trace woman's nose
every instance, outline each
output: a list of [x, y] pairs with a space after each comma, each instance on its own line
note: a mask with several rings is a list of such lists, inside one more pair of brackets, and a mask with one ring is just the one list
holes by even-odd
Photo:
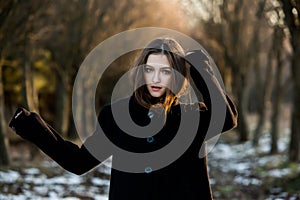
[[160, 77], [160, 73], [159, 72], [155, 72], [152, 78], [153, 83], [159, 83], [161, 81]]

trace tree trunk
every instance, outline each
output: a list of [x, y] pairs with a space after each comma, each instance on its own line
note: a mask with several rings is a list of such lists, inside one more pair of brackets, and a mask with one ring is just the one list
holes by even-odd
[[249, 70], [250, 62], [249, 56], [248, 56], [246, 51], [239, 50], [248, 48], [244, 38], [245, 23], [243, 21], [246, 8], [244, 2], [245, 1], [224, 1], [220, 8], [221, 14], [224, 19], [228, 23], [222, 23], [221, 27], [220, 40], [219, 40], [221, 45], [224, 49], [224, 58], [226, 63], [231, 67], [232, 77], [232, 89], [237, 99], [237, 108], [239, 113], [237, 131], [239, 134], [239, 141], [243, 142], [248, 140], [248, 130], [246, 118], [247, 113], [249, 89], [247, 85], [247, 74]]
[[246, 117], [247, 111], [247, 93], [248, 91], [246, 87], [246, 77], [244, 76], [240, 73], [239, 77], [237, 76], [236, 76], [238, 80], [234, 81], [234, 82], [239, 84], [239, 86], [237, 86], [236, 94], [238, 101], [237, 99], [237, 104], [239, 115], [238, 120], [238, 124], [237, 128], [239, 133], [239, 142], [244, 142], [248, 140], [248, 129]]
[[0, 165], [5, 166], [9, 165], [9, 158], [7, 152], [8, 144], [8, 140], [5, 136], [7, 132], [7, 126], [5, 118], [4, 99], [3, 83], [2, 74], [2, 66], [0, 63]]
[[68, 75], [63, 75], [65, 76], [59, 76], [58, 81], [56, 93], [56, 107], [55, 118], [54, 123], [55, 121], [55, 127], [58, 131], [60, 133], [65, 137], [69, 136], [68, 135], [69, 127], [69, 117], [71, 109], [70, 90], [68, 79]]
[[257, 126], [254, 133], [253, 140], [253, 145], [256, 146], [258, 145], [259, 138], [263, 131], [264, 124], [265, 124], [267, 107], [267, 103], [269, 100], [271, 95], [272, 85], [273, 70], [272, 61], [273, 56], [271, 51], [268, 60], [268, 65], [266, 69], [266, 75], [265, 82], [263, 86], [262, 93], [262, 100], [260, 103], [258, 113], [258, 121]]
[[254, 132], [253, 141], [253, 145], [255, 146], [258, 144], [259, 136], [262, 131], [264, 124], [265, 120], [266, 106], [267, 96], [266, 84], [268, 85], [268, 80], [267, 82], [269, 76], [266, 76], [266, 81], [264, 85], [261, 73], [261, 61], [259, 57], [261, 48], [260, 35], [261, 30], [263, 26], [261, 22], [263, 20], [265, 13], [264, 9], [265, 9], [266, 0], [259, 0], [257, 9], [256, 14], [257, 21], [258, 22], [253, 25], [253, 33], [251, 41], [249, 44], [248, 57], [252, 58], [251, 67], [253, 67], [255, 76], [255, 92], [256, 90], [255, 101], [250, 102], [255, 104], [255, 111], [258, 112], [258, 121], [256, 129]]
[[[273, 48], [269, 51], [268, 57], [268, 61], [266, 69], [265, 78], [265, 82], [262, 86], [261, 91], [259, 91], [261, 95], [260, 99], [259, 97], [260, 102], [258, 102], [259, 106], [258, 113], [258, 121], [256, 129], [255, 128], [252, 144], [253, 142], [253, 146], [257, 146], [258, 144], [259, 138], [263, 131], [264, 123], [265, 125], [267, 107], [267, 103], [270, 99], [272, 89], [272, 85], [273, 69], [272, 61], [274, 57]], [[260, 74], [259, 66], [258, 65], [254, 65], [254, 69], [256, 69], [256, 74]], [[261, 76], [257, 75], [257, 79]], [[261, 82], [263, 81], [259, 81], [257, 82]]]
[[289, 157], [290, 161], [294, 161], [296, 162], [300, 160], [300, 77], [300, 22], [299, 24], [300, 18], [300, 0], [287, 1], [281, 0], [283, 10], [285, 15], [285, 19], [286, 25], [290, 32], [291, 38], [290, 36], [290, 41], [293, 51], [292, 55], [291, 68], [292, 75], [291, 80], [293, 84], [293, 99], [292, 103], [291, 126], [291, 134], [289, 150]]
[[38, 96], [35, 90], [33, 78], [33, 67], [30, 61], [26, 55], [25, 56], [23, 66], [23, 95], [24, 105], [31, 111], [39, 112], [38, 111]]
[[[291, 131], [290, 148], [289, 157], [291, 161], [295, 161], [296, 162], [300, 160], [300, 108], [300, 65], [300, 51], [299, 47], [295, 48], [294, 49], [294, 54], [292, 60], [292, 79], [294, 84], [293, 87], [294, 96], [293, 101], [292, 118], [291, 123], [292, 121], [291, 127]], [[300, 35], [298, 37], [300, 41]], [[300, 43], [298, 43], [298, 47], [300, 45]]]
[[277, 63], [277, 67], [275, 78], [274, 92], [273, 105], [273, 110], [271, 122], [272, 125], [271, 130], [271, 148], [270, 153], [273, 154], [278, 152], [278, 146], [277, 141], [278, 143], [279, 127], [279, 121], [280, 106], [282, 98], [282, 74], [283, 66], [281, 56], [282, 51], [281, 51], [283, 36], [283, 31], [280, 27], [276, 27], [275, 30], [274, 37], [275, 35], [274, 40], [273, 42], [277, 60], [276, 65]]
[[[38, 114], [38, 96], [35, 89], [34, 85], [33, 76], [33, 67], [28, 55], [24, 54], [23, 63], [23, 85], [22, 83], [23, 89], [22, 88], [23, 94], [23, 96], [24, 106], [31, 111], [37, 112]], [[34, 144], [32, 147], [31, 154], [31, 156], [30, 154], [32, 160], [38, 155], [40, 151], [39, 150]]]

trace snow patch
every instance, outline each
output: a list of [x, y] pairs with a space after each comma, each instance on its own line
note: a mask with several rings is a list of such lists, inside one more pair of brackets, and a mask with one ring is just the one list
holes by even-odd
[[0, 179], [2, 183], [14, 183], [20, 178], [20, 174], [18, 172], [11, 170], [6, 171], [8, 172], [1, 172], [0, 170]]

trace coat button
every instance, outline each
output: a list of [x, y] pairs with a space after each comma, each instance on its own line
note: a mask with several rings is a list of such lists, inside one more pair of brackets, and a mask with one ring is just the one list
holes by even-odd
[[148, 143], [150, 143], [154, 142], [154, 138], [152, 137], [148, 137], [147, 140]]
[[150, 119], [152, 119], [154, 116], [154, 112], [153, 111], [149, 111], [148, 114], [147, 114]]
[[145, 173], [151, 173], [152, 172], [152, 168], [150, 167], [146, 167], [145, 169]]

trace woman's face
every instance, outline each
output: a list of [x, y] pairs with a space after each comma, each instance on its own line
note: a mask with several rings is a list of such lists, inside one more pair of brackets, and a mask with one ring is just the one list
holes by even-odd
[[171, 67], [166, 55], [162, 54], [150, 54], [148, 57], [146, 64], [144, 67], [144, 77], [147, 88], [152, 97], [161, 97], [165, 93], [167, 88], [169, 88], [169, 87], [173, 73], [172, 67]]

